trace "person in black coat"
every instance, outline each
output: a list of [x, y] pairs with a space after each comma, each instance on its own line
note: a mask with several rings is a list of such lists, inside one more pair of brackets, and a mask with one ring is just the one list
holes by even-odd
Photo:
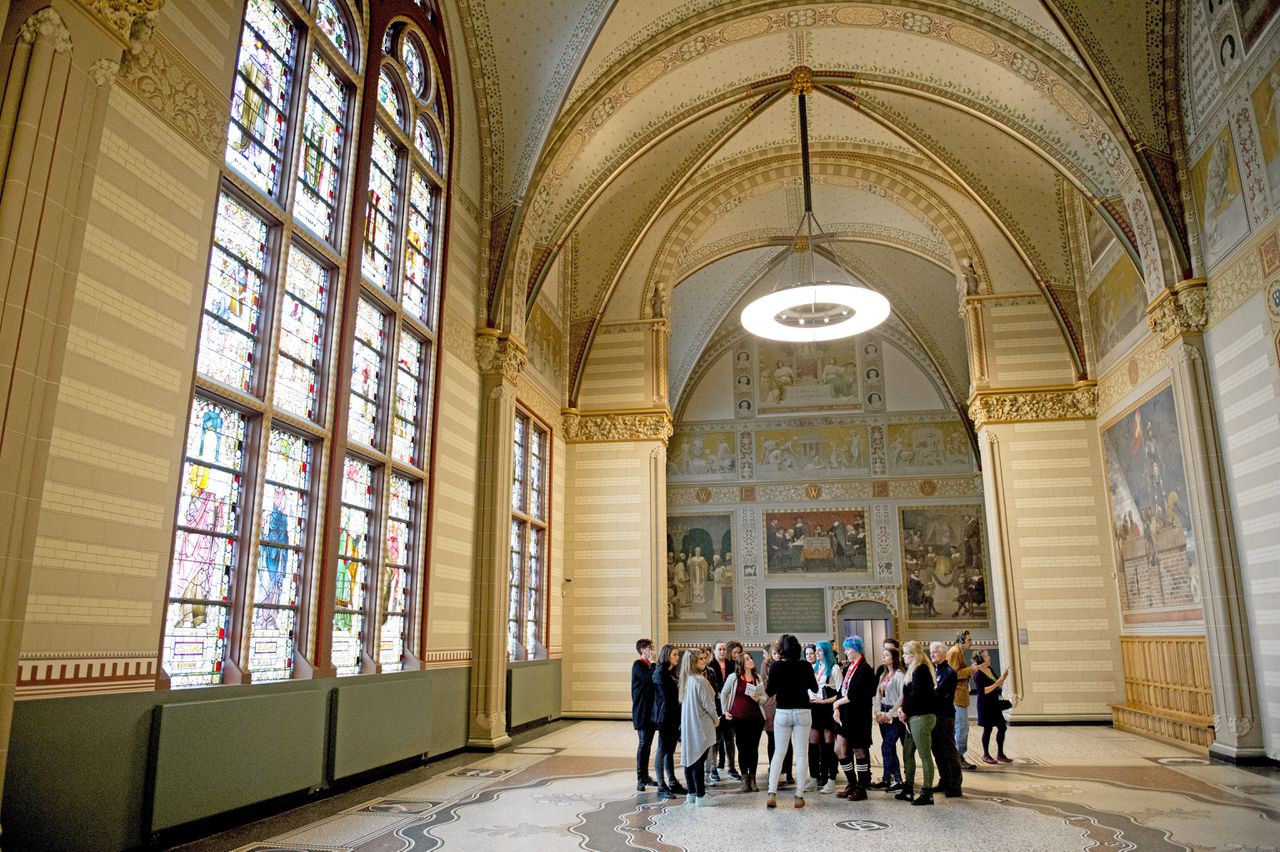
[[948, 798], [961, 796], [963, 779], [960, 758], [956, 748], [954, 735], [955, 719], [954, 698], [957, 685], [956, 671], [946, 661], [947, 647], [943, 642], [932, 642], [930, 648], [930, 654], [935, 666], [935, 713], [937, 721], [931, 736], [931, 749], [939, 774], [939, 780], [935, 791], [943, 792]]
[[670, 799], [688, 792], [678, 781], [674, 768], [674, 752], [680, 741], [681, 706], [679, 699], [678, 669], [680, 660], [680, 653], [673, 645], [664, 645], [652, 673], [654, 688], [653, 713], [652, 718], [657, 730], [657, 750], [655, 761], [658, 777], [658, 793], [660, 799]]
[[838, 722], [838, 742], [843, 740], [844, 753], [840, 755], [841, 769], [850, 783], [836, 796], [854, 801], [866, 800], [871, 778], [869, 750], [872, 742], [872, 712], [877, 686], [876, 675], [862, 656], [864, 647], [862, 638], [857, 635], [844, 639], [843, 646], [846, 662], [838, 699], [834, 705]]
[[655, 650], [653, 642], [648, 638], [636, 641], [638, 658], [633, 662], [631, 682], [633, 728], [637, 731], [638, 743], [636, 762], [638, 792], [645, 792], [645, 786], [658, 784], [648, 773], [648, 765], [656, 728], [653, 718], [653, 710], [655, 693], [653, 675]]

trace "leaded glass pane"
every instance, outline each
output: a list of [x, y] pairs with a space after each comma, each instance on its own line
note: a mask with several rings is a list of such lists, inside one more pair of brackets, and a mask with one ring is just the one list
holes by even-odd
[[324, 326], [329, 274], [313, 257], [296, 248], [290, 254], [281, 311], [281, 329], [274, 390], [275, 405], [284, 411], [313, 420], [317, 417], [319, 380], [323, 350]]
[[348, 31], [345, 20], [333, 0], [319, 0], [317, 11], [317, 22], [320, 28], [328, 37], [337, 49], [350, 60]]
[[403, 42], [401, 57], [410, 86], [411, 92], [414, 97], [421, 97], [424, 93], [424, 84], [426, 76], [422, 54], [413, 39], [406, 37]]
[[267, 225], [230, 194], [222, 193], [219, 198], [218, 213], [208, 275], [197, 362], [197, 369], [202, 375], [246, 392], [250, 391], [255, 377], [261, 301], [266, 261]]
[[432, 263], [434, 239], [434, 208], [435, 194], [424, 174], [414, 168], [411, 176], [404, 260], [404, 280], [402, 303], [406, 310], [429, 327], [433, 326], [434, 310]]
[[401, 331], [395, 385], [395, 404], [392, 445], [392, 455], [396, 460], [409, 464], [420, 465], [416, 451], [420, 403], [423, 343], [408, 332]]
[[174, 687], [220, 684], [226, 637], [230, 580], [235, 563], [238, 538], [246, 421], [238, 411], [197, 396], [191, 408], [177, 517], [164, 646], [164, 665]]
[[336, 579], [335, 608], [332, 660], [340, 676], [359, 673], [362, 647], [361, 638], [365, 616], [369, 558], [369, 541], [373, 503], [373, 470], [370, 464], [348, 456], [345, 461], [340, 515], [339, 552]]
[[370, 301], [361, 298], [358, 307], [353, 354], [348, 432], [349, 439], [373, 446], [376, 439], [379, 422], [378, 414], [381, 397], [381, 373], [384, 350], [384, 316]]
[[381, 607], [382, 619], [379, 644], [379, 662], [383, 671], [394, 671], [402, 668], [405, 637], [407, 589], [413, 549], [413, 531], [412, 516], [414, 485], [412, 480], [393, 474], [390, 479], [386, 552], [381, 592]]
[[404, 126], [405, 109], [400, 93], [387, 69], [383, 68], [380, 72], [377, 92], [378, 102], [400, 127]]
[[398, 173], [399, 152], [389, 133], [379, 125], [375, 125], [373, 134], [365, 227], [362, 272], [367, 281], [391, 293], [392, 258], [396, 237], [395, 226], [398, 204], [396, 177]]
[[544, 480], [546, 432], [534, 426], [531, 431], [531, 437], [529, 475], [530, 485], [529, 514], [540, 521], [545, 517]]
[[297, 33], [286, 13], [270, 0], [249, 0], [246, 10], [228, 130], [226, 161], [256, 187], [273, 196], [277, 192], [287, 133], [288, 104], [294, 68]]
[[513, 475], [512, 496], [513, 508], [517, 511], [525, 512], [525, 448], [528, 420], [522, 415], [516, 414], [513, 447]]
[[541, 635], [542, 609], [541, 581], [542, 573], [542, 530], [534, 528], [530, 530], [526, 580], [525, 645], [531, 658], [536, 657]]
[[307, 98], [302, 130], [303, 140], [294, 213], [298, 222], [322, 238], [334, 242], [342, 158], [345, 141], [345, 126], [347, 111], [346, 89], [341, 79], [318, 53], [314, 53], [308, 77]]
[[439, 159], [439, 150], [434, 137], [425, 118], [418, 118], [415, 127], [415, 144], [430, 166], [439, 174], [443, 173]]

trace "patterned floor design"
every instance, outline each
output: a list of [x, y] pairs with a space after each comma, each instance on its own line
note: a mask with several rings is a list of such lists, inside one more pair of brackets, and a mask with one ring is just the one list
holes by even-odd
[[964, 799], [940, 799], [934, 808], [913, 808], [877, 792], [865, 803], [851, 803], [810, 792], [805, 810], [794, 810], [787, 794], [776, 812], [764, 809], [764, 795], [738, 794], [729, 782], [711, 788], [716, 807], [705, 809], [658, 801], [654, 793], [639, 795], [634, 791], [634, 734], [627, 723], [581, 721], [494, 755], [480, 756], [412, 785], [278, 835], [238, 847], [237, 852], [280, 850], [351, 850], [393, 852], [443, 849], [524, 852], [655, 850], [660, 852], [795, 848], [799, 836], [807, 852], [830, 849], [893, 850], [928, 848], [1063, 852], [1067, 850], [1280, 850], [1280, 772], [1218, 765], [1177, 748], [1102, 727], [1019, 727], [1009, 731], [1011, 765], [967, 772]]

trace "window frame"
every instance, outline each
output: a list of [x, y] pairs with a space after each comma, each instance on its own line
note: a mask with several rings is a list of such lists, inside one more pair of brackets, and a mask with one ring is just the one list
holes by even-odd
[[[528, 407], [517, 401], [513, 431], [513, 456], [517, 445], [514, 439], [514, 430], [521, 421], [525, 424], [527, 437], [521, 452], [524, 473], [522, 486], [523, 508], [518, 507], [515, 492], [517, 481], [515, 463], [512, 470], [511, 495], [511, 524], [521, 528], [520, 561], [520, 586], [517, 619], [519, 642], [525, 652], [519, 659], [511, 653], [511, 619], [509, 615], [504, 619], [507, 625], [507, 663], [530, 662], [548, 657], [549, 619], [550, 602], [547, 586], [550, 575], [550, 546], [552, 531], [551, 504], [552, 463], [554, 432], [551, 425], [538, 416]], [[537, 609], [536, 629], [538, 642], [543, 650], [543, 656], [533, 656], [527, 642], [529, 599], [529, 544], [535, 531], [542, 533], [538, 567], [539, 583], [542, 598]], [[541, 518], [532, 513], [531, 495], [533, 439], [534, 434], [541, 434], [543, 453], [541, 469], [542, 497]], [[509, 606], [511, 598], [510, 582], [512, 549], [509, 536], [507, 561], [508, 587], [503, 605]]]

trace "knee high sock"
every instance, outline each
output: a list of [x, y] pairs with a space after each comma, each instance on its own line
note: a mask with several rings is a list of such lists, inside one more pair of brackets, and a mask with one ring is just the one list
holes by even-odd
[[865, 789], [871, 784], [871, 767], [869, 753], [866, 749], [854, 749], [854, 758], [857, 774], [857, 786]]
[[825, 769], [821, 762], [820, 757], [821, 752], [817, 743], [810, 743], [808, 747], [808, 763], [811, 775], [816, 779], [819, 784], [825, 783], [826, 780]]
[[834, 742], [829, 742], [824, 739], [820, 746], [821, 753], [825, 767], [826, 778], [833, 781], [838, 777], [838, 765], [835, 753]]
[[997, 755], [1004, 756], [1004, 746], [1006, 731], [1006, 727], [999, 727], [996, 729], [997, 747]]
[[855, 765], [851, 762], [842, 762], [839, 766], [840, 771], [843, 772], [849, 783], [849, 788], [857, 787], [857, 778], [855, 772]]

